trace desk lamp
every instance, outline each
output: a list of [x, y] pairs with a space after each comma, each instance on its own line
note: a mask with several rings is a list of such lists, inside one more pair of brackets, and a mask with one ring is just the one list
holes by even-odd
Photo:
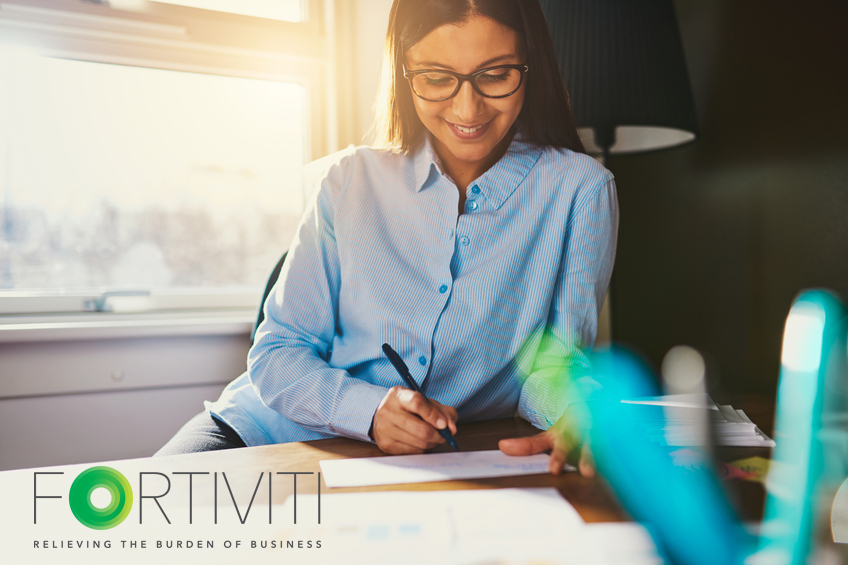
[[605, 165], [610, 154], [639, 152], [674, 147], [694, 140], [698, 133], [697, 117], [679, 30], [672, 0], [540, 0], [551, 30], [554, 45], [569, 94], [576, 125], [588, 152], [601, 155]]
[[[679, 30], [672, 0], [539, 0], [550, 28], [554, 46], [568, 92], [572, 111], [579, 134], [587, 151], [608, 167], [608, 155], [641, 152], [669, 148], [693, 141], [698, 134], [697, 117]], [[613, 326], [610, 303], [614, 301], [616, 280], [614, 275], [599, 323], [599, 341], [608, 341]]]

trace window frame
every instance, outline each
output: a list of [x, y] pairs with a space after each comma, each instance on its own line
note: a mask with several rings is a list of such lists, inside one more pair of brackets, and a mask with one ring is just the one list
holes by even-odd
[[[302, 0], [306, 17], [303, 22], [287, 22], [148, 1], [142, 13], [79, 0], [0, 0], [0, 34], [3, 44], [23, 48], [38, 55], [83, 61], [295, 83], [304, 88], [306, 108], [304, 119], [304, 161], [308, 162], [329, 153], [337, 145], [338, 131], [336, 101], [327, 91], [334, 82], [333, 4], [331, 0]], [[137, 289], [150, 292], [148, 296], [108, 300], [115, 312], [179, 312], [207, 310], [255, 312], [262, 294], [261, 287]], [[17, 323], [27, 315], [56, 314], [58, 318], [73, 313], [89, 316], [107, 316], [113, 313], [93, 312], [85, 307], [86, 302], [95, 300], [109, 288], [32, 291], [24, 290], [0, 291], [0, 323]]]

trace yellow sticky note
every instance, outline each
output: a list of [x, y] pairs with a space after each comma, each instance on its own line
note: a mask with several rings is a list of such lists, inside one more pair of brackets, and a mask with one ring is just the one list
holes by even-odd
[[739, 469], [748, 475], [744, 480], [764, 483], [771, 464], [771, 460], [761, 457], [751, 457], [734, 461], [728, 464]]

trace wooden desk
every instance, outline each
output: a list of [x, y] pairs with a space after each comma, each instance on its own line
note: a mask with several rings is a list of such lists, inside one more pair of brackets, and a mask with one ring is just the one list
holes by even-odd
[[[260, 472], [320, 472], [319, 460], [384, 456], [375, 445], [343, 438], [334, 438], [307, 442], [274, 445], [195, 454], [122, 461], [114, 466], [122, 472], [133, 473], [146, 470], [163, 472], [210, 471], [226, 472], [231, 477], [233, 492], [252, 492]], [[575, 473], [568, 473], [560, 476], [540, 475], [369, 487], [328, 489], [322, 478], [321, 494], [373, 491], [413, 491], [500, 488], [556, 487], [587, 521], [619, 521], [627, 519], [621, 511], [601, 480], [584, 478]], [[462, 450], [486, 450], [497, 449], [498, 441], [503, 438], [527, 436], [538, 433], [537, 429], [519, 418], [461, 424], [456, 439]], [[273, 485], [273, 503], [283, 503], [293, 491], [293, 480], [275, 478]], [[297, 494], [313, 494], [317, 492], [317, 477], [298, 476]], [[201, 504], [211, 502], [203, 490], [195, 493], [195, 502]], [[92, 465], [73, 466], [75, 472]]]
[[[102, 463], [114, 467], [129, 477], [142, 472], [167, 473], [173, 482], [188, 480], [170, 474], [176, 472], [226, 472], [234, 493], [253, 493], [260, 472], [313, 472], [314, 477], [300, 475], [297, 482], [297, 494], [313, 494], [318, 491], [317, 474], [320, 470], [319, 460], [330, 459], [383, 456], [382, 452], [374, 445], [342, 438], [335, 438], [301, 443], [282, 444], [176, 456], [137, 459]], [[567, 473], [559, 476], [541, 475], [370, 487], [328, 489], [321, 480], [321, 493], [376, 491], [412, 491], [536, 487], [554, 487], [570, 502], [587, 522], [621, 521], [628, 519], [600, 478], [587, 479], [576, 473]], [[516, 418], [461, 424], [456, 439], [462, 450], [485, 450], [496, 449], [501, 438], [531, 436], [539, 431], [524, 421]], [[759, 520], [762, 514], [763, 490], [760, 484], [735, 480], [725, 482], [743, 520]], [[766, 433], [770, 434], [771, 405], [768, 398], [749, 397], [746, 403], [737, 402]], [[769, 449], [725, 448], [718, 451], [719, 458], [725, 461], [756, 455], [769, 456]], [[274, 478], [272, 494], [274, 503], [283, 503], [294, 491], [292, 479]], [[72, 476], [97, 463], [51, 467], [49, 471], [62, 471]], [[210, 488], [195, 488], [194, 503], [199, 505], [212, 503]], [[33, 475], [31, 470], [6, 471], [2, 475], [26, 474], [20, 478], [27, 489], [31, 489]]]

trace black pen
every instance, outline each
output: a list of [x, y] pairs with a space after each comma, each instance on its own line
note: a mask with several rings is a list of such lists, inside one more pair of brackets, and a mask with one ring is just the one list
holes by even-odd
[[[407, 366], [399, 355], [386, 343], [383, 343], [382, 349], [385, 354], [407, 385], [411, 389], [421, 394], [429, 403], [429, 400], [412, 377]], [[444, 429], [437, 429], [438, 433], [446, 440], [449, 445], [457, 451], [461, 451], [460, 450], [447, 425]]]

